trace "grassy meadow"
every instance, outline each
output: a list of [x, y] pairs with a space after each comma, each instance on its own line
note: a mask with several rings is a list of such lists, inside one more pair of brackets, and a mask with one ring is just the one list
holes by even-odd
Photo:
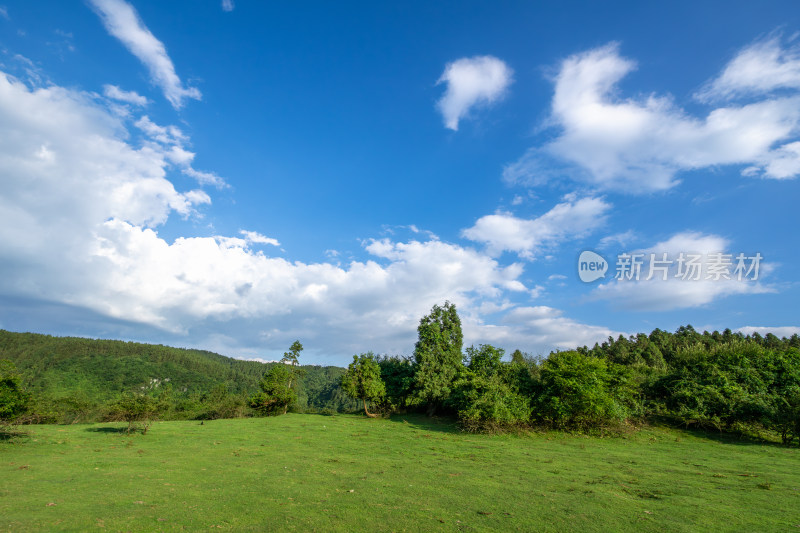
[[125, 434], [123, 424], [47, 425], [25, 427], [28, 435], [0, 441], [0, 531], [171, 531], [175, 530], [334, 531], [610, 531], [790, 531], [800, 529], [800, 449], [664, 428], [647, 428], [623, 437], [588, 437], [553, 432], [493, 436], [462, 433], [451, 423], [413, 416], [372, 419], [348, 415], [329, 416], [292, 414], [273, 418], [156, 422], [147, 434]]

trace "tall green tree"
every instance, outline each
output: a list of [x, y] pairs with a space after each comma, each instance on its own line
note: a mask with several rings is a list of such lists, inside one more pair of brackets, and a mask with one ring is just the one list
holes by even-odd
[[385, 396], [386, 392], [386, 388], [381, 376], [381, 368], [372, 353], [355, 355], [353, 361], [348, 367], [347, 372], [343, 375], [341, 383], [342, 388], [350, 397], [362, 400], [365, 414], [370, 417], [375, 416], [368, 411], [367, 401], [376, 402]]
[[381, 370], [381, 378], [385, 384], [386, 394], [382, 401], [383, 406], [389, 410], [393, 411], [407, 408], [412, 400], [412, 395], [414, 372], [414, 368], [413, 359], [409, 357], [397, 356], [386, 356], [375, 358]]
[[13, 422], [21, 415], [26, 412], [28, 405], [29, 397], [23, 387], [21, 379], [17, 371], [15, 365], [10, 361], [4, 359], [0, 361], [0, 424]]
[[265, 414], [276, 414], [281, 412], [285, 414], [288, 406], [294, 402], [297, 397], [296, 393], [291, 387], [292, 376], [288, 365], [280, 363], [272, 366], [265, 374], [259, 385], [260, 385], [261, 391], [255, 394], [250, 400], [250, 406], [255, 409]]
[[515, 349], [513, 353], [511, 355], [511, 362], [514, 364], [519, 364], [523, 365], [526, 364], [525, 358], [525, 354], [520, 350], [519, 349]]
[[297, 340], [292, 343], [290, 347], [289, 352], [284, 352], [284, 356], [281, 360], [282, 363], [289, 364], [292, 366], [298, 366], [300, 353], [304, 349], [302, 344]]
[[251, 407], [264, 413], [273, 414], [281, 411], [285, 415], [289, 406], [297, 400], [297, 393], [293, 387], [303, 372], [299, 367], [299, 356], [304, 347], [298, 340], [291, 345], [289, 352], [285, 352], [281, 362], [270, 367], [259, 384], [261, 391], [253, 396], [250, 400]]
[[[289, 352], [285, 352], [281, 362], [289, 366], [289, 376], [287, 384], [287, 390], [292, 390], [293, 383], [303, 374], [303, 370], [299, 366], [299, 355], [304, 349], [302, 344], [296, 339], [290, 347]], [[284, 414], [286, 414], [289, 403], [284, 405]]]
[[434, 305], [430, 314], [423, 317], [418, 327], [418, 338], [414, 352], [414, 397], [427, 407], [427, 412], [430, 417], [441, 407], [451, 394], [454, 382], [459, 372], [464, 368], [462, 362], [462, 349], [463, 337], [460, 320], [454, 304], [447, 302], [442, 306]]

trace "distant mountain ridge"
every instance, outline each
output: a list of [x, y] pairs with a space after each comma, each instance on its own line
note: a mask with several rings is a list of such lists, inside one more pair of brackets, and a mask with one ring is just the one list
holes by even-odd
[[[72, 337], [62, 337], [33, 333], [20, 333], [0, 330], [0, 359], [10, 359], [15, 365], [33, 394], [55, 398], [77, 395], [97, 401], [107, 401], [126, 391], [170, 385], [175, 394], [200, 395], [221, 388], [234, 395], [250, 395], [258, 390], [258, 384], [265, 371], [273, 364], [235, 359], [209, 351], [123, 341]], [[340, 392], [339, 381], [344, 368], [303, 365], [305, 371], [298, 396], [299, 407], [327, 408], [338, 410], [352, 403]]]

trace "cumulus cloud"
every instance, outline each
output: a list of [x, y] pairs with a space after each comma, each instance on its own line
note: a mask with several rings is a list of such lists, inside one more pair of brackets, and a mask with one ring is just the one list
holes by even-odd
[[537, 253], [544, 248], [554, 246], [569, 238], [579, 238], [588, 234], [604, 225], [611, 205], [600, 198], [589, 197], [578, 199], [573, 195], [568, 195], [563, 201], [541, 216], [531, 219], [519, 218], [509, 213], [500, 213], [481, 217], [473, 226], [462, 231], [462, 236], [473, 241], [485, 243], [490, 254], [496, 255], [504, 251], [514, 252], [527, 259], [534, 259]]
[[507, 88], [513, 82], [513, 71], [500, 59], [490, 56], [477, 56], [469, 58], [463, 58], [447, 64], [437, 84], [445, 83], [447, 87], [444, 96], [438, 101], [437, 106], [444, 119], [445, 127], [454, 130], [458, 130], [459, 121], [467, 116], [470, 110], [477, 105], [488, 105], [502, 98]]
[[[649, 95], [641, 98], [623, 98], [618, 95], [617, 84], [637, 66], [634, 62], [620, 55], [618, 44], [612, 44], [567, 57], [556, 76], [550, 122], [561, 131], [557, 138], [543, 146], [533, 147], [517, 161], [507, 166], [503, 174], [507, 182], [530, 185], [545, 182], [563, 173], [564, 164], [571, 168], [571, 176], [603, 188], [632, 193], [642, 193], [668, 189], [678, 183], [678, 174], [682, 171], [725, 165], [746, 165], [745, 174], [772, 178], [796, 177], [800, 165], [795, 138], [800, 124], [800, 95], [796, 93], [713, 109], [704, 117], [694, 117], [676, 105], [670, 96]], [[779, 55], [780, 68], [793, 63], [794, 51], [788, 59]], [[790, 87], [791, 73], [783, 76], [783, 86]], [[733, 87], [733, 81], [721, 83], [718, 87]], [[741, 85], [745, 78], [738, 76]]]
[[155, 37], [144, 24], [135, 9], [128, 3], [123, 0], [88, 0], [101, 19], [107, 31], [116, 38], [135, 56], [148, 68], [151, 79], [163, 92], [166, 98], [176, 110], [181, 108], [187, 98], [200, 99], [202, 93], [195, 87], [185, 87], [176, 73], [172, 61], [168, 55], [164, 44]]
[[[640, 311], [664, 311], [702, 306], [731, 295], [756, 294], [775, 292], [774, 288], [762, 281], [774, 268], [762, 258], [755, 260], [756, 255], [730, 251], [730, 242], [721, 236], [696, 232], [681, 232], [646, 249], [634, 250], [628, 256], [639, 255], [639, 259], [606, 258], [610, 261], [609, 275], [616, 278], [598, 286], [592, 293], [592, 298], [610, 301], [614, 306]], [[740, 267], [740, 253], [742, 272], [735, 271]]]
[[119, 118], [100, 107], [91, 96], [54, 86], [31, 90], [16, 80], [0, 72], [0, 167], [3, 176], [0, 185], [0, 239], [3, 243], [0, 262], [0, 292], [5, 295], [84, 305], [86, 296], [108, 281], [99, 250], [103, 224], [110, 220], [139, 227], [146, 231], [164, 223], [172, 212], [187, 217], [195, 213], [196, 206], [210, 200], [202, 191], [179, 192], [166, 177], [167, 162], [162, 154], [145, 148], [137, 149], [124, 142], [125, 129]]
[[718, 77], [710, 82], [695, 96], [702, 101], [717, 101], [769, 93], [779, 89], [800, 89], [800, 46], [782, 47], [780, 35], [773, 35], [767, 38], [757, 41], [741, 50], [729, 63]]
[[[168, 176], [178, 158], [168, 149], [189, 141], [179, 128], [159, 125], [147, 116], [131, 121], [112, 112], [103, 98], [54, 85], [33, 89], [4, 74], [0, 76], [0, 242], [0, 318], [5, 326], [24, 323], [24, 329], [52, 328], [64, 323], [68, 333], [98, 334], [98, 329], [81, 330], [88, 324], [101, 328], [103, 335], [212, 348], [228, 353], [273, 358], [299, 337], [320, 362], [341, 363], [347, 355], [371, 349], [391, 353], [410, 353], [419, 319], [435, 304], [453, 300], [465, 319], [465, 335], [469, 342], [495, 341], [530, 351], [582, 343], [587, 331], [606, 332], [568, 320], [553, 308], [547, 313], [562, 329], [547, 336], [544, 315], [495, 326], [481, 321], [482, 313], [505, 313], [514, 308], [508, 296], [536, 293], [522, 282], [523, 264], [504, 265], [481, 251], [429, 237], [419, 240], [374, 239], [363, 242], [366, 258], [344, 264], [306, 263], [269, 255], [280, 242], [255, 230], [240, 230], [235, 236], [181, 237], [169, 241], [157, 232], [173, 216], [190, 216], [212, 200], [203, 190], [176, 191]], [[136, 129], [145, 137], [141, 147], [136, 143]]]
[[228, 12], [234, 11], [233, 10], [235, 6], [233, 0], [222, 0], [222, 4], [221, 4], [223, 11]]

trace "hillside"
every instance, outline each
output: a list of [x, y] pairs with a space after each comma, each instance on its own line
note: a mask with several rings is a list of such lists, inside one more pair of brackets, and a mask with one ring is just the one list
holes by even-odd
[[[170, 386], [174, 396], [203, 400], [214, 394], [217, 400], [222, 396], [246, 397], [258, 390], [258, 383], [270, 364], [239, 360], [208, 351], [130, 342], [54, 336], [31, 333], [18, 333], [0, 330], [0, 359], [9, 359], [15, 364], [30, 391], [38, 398], [79, 400], [84, 403], [99, 404], [116, 397], [119, 393], [140, 388]], [[339, 410], [356, 407], [341, 392], [337, 381], [344, 372], [342, 368], [307, 365], [298, 392], [298, 407]]]

